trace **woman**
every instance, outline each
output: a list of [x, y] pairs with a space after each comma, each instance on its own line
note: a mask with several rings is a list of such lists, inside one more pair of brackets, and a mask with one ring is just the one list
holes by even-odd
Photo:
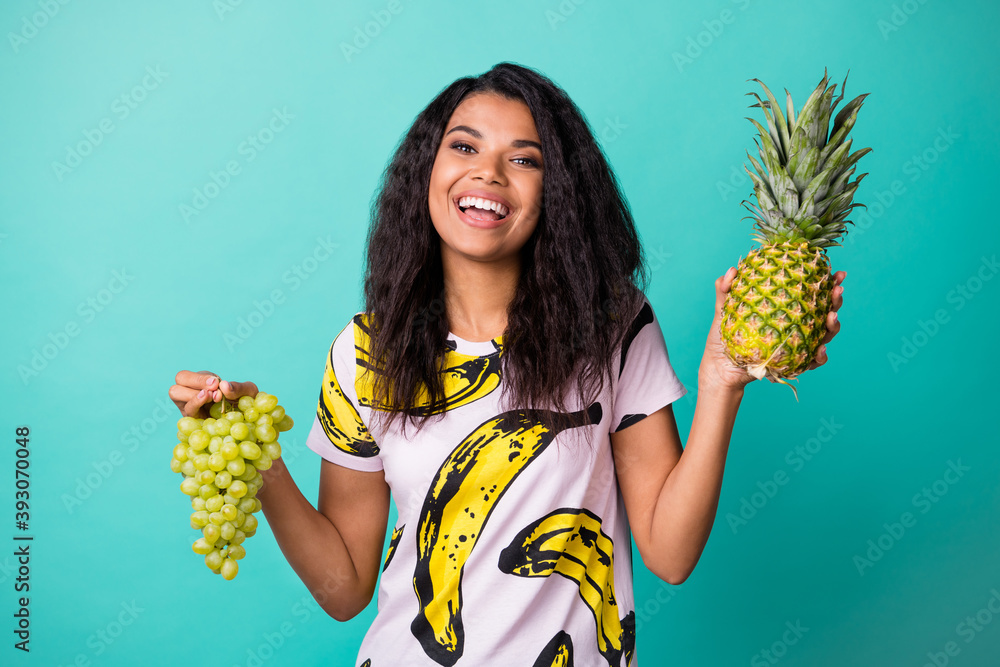
[[[361, 647], [357, 664], [388, 665], [521, 664], [636, 665], [630, 538], [653, 574], [674, 585], [685, 581], [700, 557], [714, 521], [729, 440], [745, 385], [754, 379], [728, 362], [719, 337], [720, 309], [736, 270], [716, 279], [716, 311], [700, 368], [697, 406], [686, 448], [682, 449], [670, 404], [687, 392], [673, 372], [658, 321], [643, 293], [646, 279], [641, 247], [627, 204], [580, 111], [559, 87], [531, 69], [503, 62], [479, 77], [459, 79], [442, 91], [414, 121], [383, 176], [368, 239], [364, 306], [331, 344], [315, 420], [306, 444], [323, 457], [318, 510], [304, 498], [279, 458], [267, 472], [259, 496], [276, 540], [293, 568], [330, 616], [345, 622], [369, 605], [381, 571], [377, 616]], [[253, 382], [227, 382], [208, 372], [180, 372], [169, 394], [185, 415], [205, 415], [207, 403], [258, 392]], [[400, 514], [385, 561], [381, 563], [391, 491]], [[840, 329], [832, 311], [824, 344]], [[833, 310], [840, 308], [842, 287], [836, 287]], [[823, 345], [813, 368], [827, 361]]]

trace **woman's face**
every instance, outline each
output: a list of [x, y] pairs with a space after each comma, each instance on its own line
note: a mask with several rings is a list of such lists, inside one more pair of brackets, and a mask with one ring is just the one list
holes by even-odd
[[[429, 189], [429, 209], [434, 226], [441, 239], [442, 260], [452, 263], [457, 259], [485, 262], [514, 258], [536, 228], [541, 209], [543, 173], [541, 145], [529, 107], [520, 100], [510, 100], [494, 94], [478, 93], [467, 97], [458, 105], [448, 122], [433, 166]], [[487, 199], [486, 206], [496, 208], [503, 217], [497, 221], [497, 212], [482, 211], [465, 196]]]

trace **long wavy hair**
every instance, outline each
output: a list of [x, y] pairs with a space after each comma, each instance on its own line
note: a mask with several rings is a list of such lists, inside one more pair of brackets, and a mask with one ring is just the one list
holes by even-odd
[[[427, 413], [440, 413], [445, 401], [442, 367], [449, 326], [444, 304], [444, 282], [439, 238], [429, 213], [429, 187], [432, 169], [448, 120], [461, 101], [474, 93], [493, 93], [528, 105], [541, 141], [544, 164], [542, 204], [537, 227], [520, 252], [521, 270], [515, 293], [508, 307], [501, 354], [502, 400], [518, 408], [544, 408], [567, 414], [567, 397], [574, 391], [585, 407], [594, 402], [619, 366], [615, 352], [641, 303], [648, 279], [642, 248], [625, 195], [581, 111], [561, 88], [535, 70], [504, 61], [479, 76], [461, 78], [446, 87], [422, 110], [396, 147], [372, 200], [364, 285], [365, 309], [370, 319], [371, 359], [380, 360], [373, 382], [373, 396], [390, 425], [400, 414], [420, 428]], [[423, 390], [424, 409], [415, 410]]]

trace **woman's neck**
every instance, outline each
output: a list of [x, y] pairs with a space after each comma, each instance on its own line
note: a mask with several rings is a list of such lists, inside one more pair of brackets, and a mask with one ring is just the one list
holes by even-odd
[[520, 263], [517, 257], [508, 262], [479, 262], [449, 257], [445, 254], [442, 258], [445, 290], [445, 305], [450, 331], [460, 338], [471, 341], [487, 341], [502, 335], [507, 325], [507, 309], [514, 296], [519, 281]]

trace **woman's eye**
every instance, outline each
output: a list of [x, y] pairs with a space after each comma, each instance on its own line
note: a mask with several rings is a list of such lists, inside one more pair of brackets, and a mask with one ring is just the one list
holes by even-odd
[[[538, 167], [539, 163], [535, 159], [528, 157], [513, 158], [516, 163], [528, 166]], [[468, 144], [461, 142], [456, 142], [451, 144], [451, 148], [456, 149], [462, 152], [467, 153], [474, 152], [474, 149]]]

